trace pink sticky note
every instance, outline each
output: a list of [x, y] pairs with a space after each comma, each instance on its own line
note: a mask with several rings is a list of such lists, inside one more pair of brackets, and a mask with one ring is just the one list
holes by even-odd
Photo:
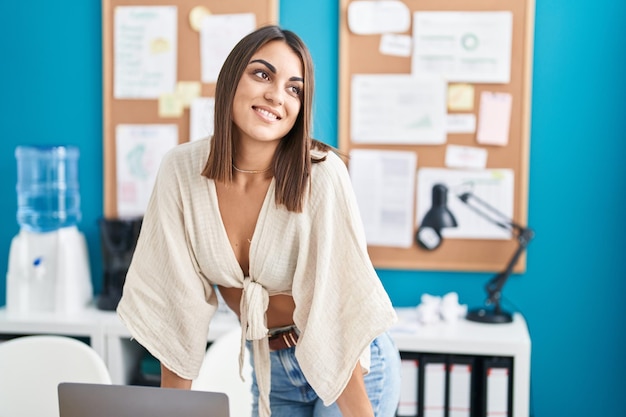
[[512, 95], [508, 93], [482, 92], [480, 99], [479, 117], [478, 121], [477, 138], [478, 143], [486, 145], [496, 145], [503, 146], [508, 145], [512, 102]]

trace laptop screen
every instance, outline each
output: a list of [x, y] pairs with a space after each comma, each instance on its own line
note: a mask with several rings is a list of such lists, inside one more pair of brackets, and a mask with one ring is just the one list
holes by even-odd
[[88, 383], [61, 383], [58, 387], [59, 407], [60, 417], [206, 417], [229, 417], [229, 406], [227, 394], [222, 393], [141, 386], [92, 384]]

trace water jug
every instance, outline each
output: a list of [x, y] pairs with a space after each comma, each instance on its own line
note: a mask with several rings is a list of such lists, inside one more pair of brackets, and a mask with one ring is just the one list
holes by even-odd
[[81, 216], [78, 176], [79, 149], [69, 146], [18, 146], [15, 152], [17, 163], [17, 220], [20, 226], [19, 232], [11, 241], [7, 274], [6, 308], [8, 313], [17, 314], [41, 312], [74, 314], [85, 309], [91, 301], [93, 293], [86, 239], [77, 226]]
[[79, 152], [78, 148], [71, 146], [17, 146], [15, 153], [17, 164], [17, 197], [18, 201], [17, 220], [21, 228], [31, 232], [50, 232], [64, 227], [75, 226], [80, 220], [81, 214], [78, 175], [78, 166]]

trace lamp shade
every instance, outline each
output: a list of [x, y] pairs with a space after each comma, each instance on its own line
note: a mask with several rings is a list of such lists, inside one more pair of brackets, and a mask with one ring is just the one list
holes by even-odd
[[442, 184], [435, 184], [432, 189], [432, 207], [426, 214], [423, 219], [421, 225], [423, 227], [430, 227], [438, 231], [446, 227], [457, 227], [457, 222], [454, 216], [448, 208], [447, 205], [447, 196], [448, 190], [446, 186]]
[[446, 186], [438, 183], [433, 186], [432, 191], [432, 206], [424, 217], [418, 230], [415, 237], [419, 246], [427, 250], [433, 250], [440, 246], [442, 241], [441, 230], [446, 227], [457, 227], [457, 221], [447, 206], [447, 200], [448, 190]]

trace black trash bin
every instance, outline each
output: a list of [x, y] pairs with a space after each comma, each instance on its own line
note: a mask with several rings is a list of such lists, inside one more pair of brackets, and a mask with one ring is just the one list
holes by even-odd
[[129, 268], [136, 245], [143, 218], [139, 218], [121, 219], [109, 219], [103, 218], [99, 219], [99, 227], [104, 274], [102, 291], [98, 299], [97, 305], [100, 310], [115, 310], [120, 300], [125, 280], [126, 274]]

